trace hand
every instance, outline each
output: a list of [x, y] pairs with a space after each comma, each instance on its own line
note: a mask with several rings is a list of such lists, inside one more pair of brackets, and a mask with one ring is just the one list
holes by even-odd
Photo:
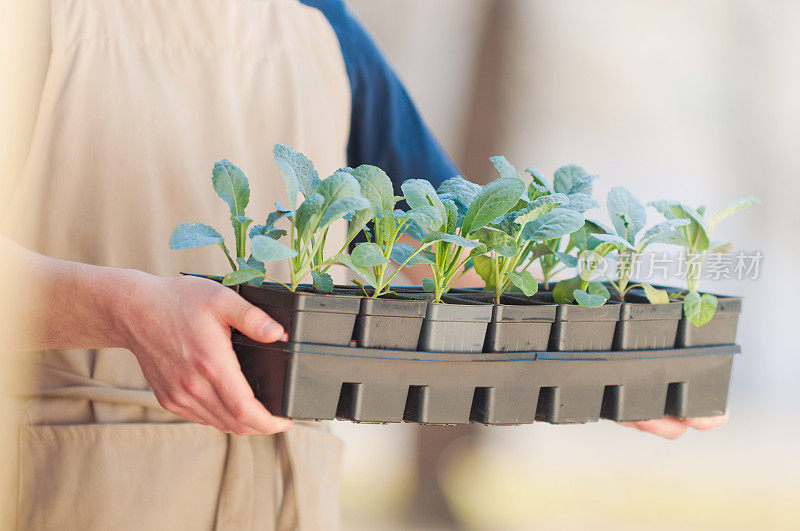
[[647, 432], [672, 440], [676, 439], [683, 435], [689, 427], [699, 430], [704, 431], [719, 427], [725, 424], [728, 419], [729, 415], [726, 411], [724, 415], [712, 417], [705, 417], [685, 419], [679, 419], [671, 417], [666, 417], [656, 420], [632, 422], [621, 422], [622, 425], [635, 428], [642, 431]]
[[283, 327], [258, 308], [250, 304], [232, 290], [210, 280], [194, 277], [167, 278], [132, 272], [129, 280], [121, 291], [126, 296], [115, 305], [119, 315], [121, 342], [134, 353], [160, 404], [167, 410], [192, 421], [240, 435], [261, 433], [270, 434], [288, 430], [292, 425], [292, 421], [272, 416], [256, 398], [242, 373], [231, 344], [231, 326], [252, 339], [264, 343], [275, 342], [285, 336]]

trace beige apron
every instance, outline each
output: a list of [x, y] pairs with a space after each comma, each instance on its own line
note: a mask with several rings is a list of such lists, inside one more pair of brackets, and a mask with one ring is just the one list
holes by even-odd
[[[210, 188], [210, 171], [215, 159], [230, 158], [248, 174], [253, 192], [248, 214], [260, 221], [276, 200], [287, 200], [270, 148], [276, 142], [288, 144], [312, 157], [323, 176], [344, 165], [349, 125], [349, 87], [335, 34], [321, 14], [292, 0], [52, 0], [51, 57], [27, 166], [13, 192], [3, 229], [25, 246], [49, 256], [107, 266], [135, 268], [162, 275], [176, 275], [179, 271], [222, 272], [228, 266], [217, 248], [170, 252], [166, 243], [173, 228], [183, 221], [203, 221], [230, 235], [228, 208]], [[131, 352], [105, 348], [91, 351], [49, 351], [24, 355], [36, 381], [22, 402], [18, 472], [17, 528], [22, 529], [140, 530], [251, 529], [293, 528], [328, 529], [337, 527], [337, 480], [341, 443], [320, 426], [298, 425], [285, 435], [237, 437], [183, 421], [159, 407]]]

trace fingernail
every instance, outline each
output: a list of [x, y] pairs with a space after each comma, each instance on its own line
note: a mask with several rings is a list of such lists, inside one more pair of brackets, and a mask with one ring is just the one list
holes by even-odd
[[261, 335], [265, 337], [273, 337], [279, 333], [283, 333], [283, 327], [276, 322], [270, 321], [262, 327], [261, 331]]
[[288, 334], [286, 333], [284, 333], [279, 340], [279, 341], [284, 342], [288, 342]]

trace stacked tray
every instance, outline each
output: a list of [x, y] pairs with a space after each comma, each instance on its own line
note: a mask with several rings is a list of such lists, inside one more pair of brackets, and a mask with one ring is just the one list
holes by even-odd
[[532, 422], [577, 423], [606, 419], [625, 421], [657, 419], [667, 415], [682, 418], [721, 415], [725, 410], [733, 358], [741, 349], [734, 343], [741, 302], [738, 298], [721, 299], [720, 309], [712, 322], [699, 329], [683, 320], [680, 304], [652, 305], [642, 302], [608, 304], [600, 308], [557, 305], [545, 294], [526, 300], [506, 296], [499, 305], [487, 304], [484, 294], [461, 294], [440, 305], [427, 301], [425, 294], [399, 293], [397, 299], [371, 299], [350, 293], [326, 294], [277, 292], [274, 288], [240, 286], [240, 294], [275, 317], [287, 330], [292, 343], [260, 344], [236, 332], [232, 340], [243, 371], [257, 398], [275, 415], [302, 420], [342, 419], [367, 423], [412, 422], [427, 424], [455, 424], [478, 422], [497, 426]]
[[275, 415], [304, 420], [342, 419], [368, 423], [413, 422], [428, 424], [456, 424], [474, 422], [495, 425], [531, 423], [535, 420], [553, 423], [575, 423], [595, 421], [601, 418], [624, 421], [656, 419], [666, 415], [684, 418], [719, 415], [725, 411], [733, 356], [741, 350], [736, 345], [673, 349], [603, 352], [586, 352], [442, 353], [372, 349], [296, 343], [261, 344], [235, 333], [234, 344], [242, 369], [259, 400]]

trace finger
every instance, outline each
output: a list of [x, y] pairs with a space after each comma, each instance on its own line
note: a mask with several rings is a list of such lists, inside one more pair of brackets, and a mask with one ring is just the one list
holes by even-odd
[[622, 424], [628, 426], [633, 427], [639, 430], [672, 440], [679, 438], [686, 431], [687, 427], [682, 421], [670, 417], [666, 417], [661, 419], [647, 421], [627, 422]]
[[226, 290], [231, 294], [226, 296], [220, 309], [220, 315], [224, 322], [255, 341], [270, 343], [280, 340], [284, 334], [284, 328], [261, 309], [249, 303], [241, 297], [230, 290]]
[[[290, 420], [273, 416], [255, 397], [238, 364], [232, 363], [224, 363], [218, 370], [206, 375], [228, 413], [238, 422], [252, 428], [261, 433], [272, 434], [288, 430], [294, 423]], [[231, 350], [229, 359], [235, 360], [235, 355]]]
[[725, 424], [729, 418], [729, 414], [727, 412], [723, 415], [711, 417], [702, 417], [686, 419], [685, 422], [689, 427], [703, 431], [713, 429], [721, 426]]
[[258, 433], [256, 430], [237, 421], [232, 417], [227, 408], [221, 402], [211, 383], [200, 372], [183, 376], [181, 380], [181, 390], [176, 393], [176, 400], [183, 407], [191, 410], [202, 417], [207, 419], [219, 430], [240, 435], [249, 435]]

